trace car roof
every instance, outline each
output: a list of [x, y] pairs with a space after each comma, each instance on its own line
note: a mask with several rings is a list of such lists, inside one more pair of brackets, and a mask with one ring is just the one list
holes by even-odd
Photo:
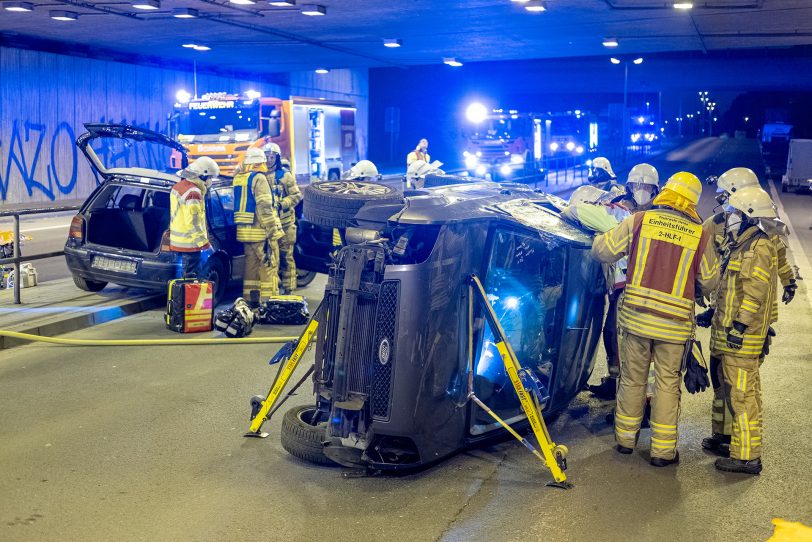
[[425, 189], [425, 194], [406, 198], [406, 206], [390, 219], [403, 224], [441, 224], [497, 220], [524, 228], [528, 228], [546, 236], [553, 236], [567, 242], [579, 245], [592, 246], [592, 234], [585, 231], [565, 220], [555, 211], [542, 204], [547, 195], [522, 184], [511, 183], [479, 182]]

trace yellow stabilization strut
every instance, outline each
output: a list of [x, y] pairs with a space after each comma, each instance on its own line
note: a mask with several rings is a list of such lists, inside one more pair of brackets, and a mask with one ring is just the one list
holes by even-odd
[[257, 413], [251, 421], [249, 432], [243, 435], [247, 437], [258, 437], [263, 438], [268, 435], [260, 431], [261, 427], [267, 419], [268, 414], [273, 407], [296, 368], [304, 353], [316, 332], [318, 328], [318, 321], [316, 317], [321, 312], [317, 310], [314, 316], [308, 324], [305, 330], [299, 338], [295, 347], [289, 358], [284, 362], [285, 364], [272, 386], [266, 398], [262, 403]]
[[44, 336], [4, 330], [0, 330], [0, 336], [8, 337], [33, 342], [41, 342], [65, 346], [175, 346], [241, 344], [260, 344], [285, 343], [296, 340], [298, 337], [254, 337], [232, 338], [207, 338], [183, 339], [74, 339]]
[[[496, 345], [504, 364], [507, 373], [515, 390], [538, 443], [541, 453], [526, 439], [522, 437], [508, 424], [476, 397], [472, 387], [469, 391], [470, 398], [506, 429], [535, 455], [544, 462], [553, 475], [557, 487], [570, 488], [565, 472], [568, 449], [563, 445], [557, 445], [552, 440], [542, 416], [540, 407], [534, 394], [529, 393], [518, 374], [521, 366], [491, 305], [479, 278], [473, 274], [469, 291], [473, 297], [475, 290], [483, 304], [488, 322], [497, 340]], [[472, 303], [469, 301], [469, 325], [472, 325]], [[473, 350], [470, 351], [471, 363], [470, 370], [473, 374]], [[472, 346], [472, 337], [468, 343]], [[474, 333], [471, 328], [468, 334]]]

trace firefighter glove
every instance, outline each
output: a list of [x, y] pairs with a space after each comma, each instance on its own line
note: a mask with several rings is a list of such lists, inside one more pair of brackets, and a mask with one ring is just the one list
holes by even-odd
[[711, 307], [696, 316], [696, 324], [701, 327], [706, 328], [710, 327], [711, 325], [715, 310], [713, 307]]
[[733, 327], [728, 330], [727, 339], [727, 347], [737, 350], [741, 349], [743, 344], [744, 332], [747, 326], [741, 322], [733, 321]]
[[692, 351], [688, 357], [684, 379], [685, 386], [688, 392], [692, 394], [699, 393], [705, 391], [710, 385], [708, 370], [701, 364]]
[[703, 308], [707, 308], [707, 305], [705, 301], [704, 296], [700, 295], [698, 295], [695, 299], [696, 304]]
[[762, 356], [766, 357], [769, 353], [770, 348], [772, 340], [772, 337], [776, 337], [776, 332], [772, 326], [769, 326], [767, 335], [765, 339], [762, 351]]
[[795, 279], [791, 279], [789, 283], [784, 288], [782, 300], [786, 305], [793, 300], [797, 289], [797, 284]]

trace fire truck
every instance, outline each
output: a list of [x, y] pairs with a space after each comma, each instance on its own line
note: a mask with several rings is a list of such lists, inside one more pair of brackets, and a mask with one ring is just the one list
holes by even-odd
[[[202, 156], [209, 156], [217, 162], [223, 176], [232, 176], [249, 147], [262, 147], [269, 142], [278, 143], [284, 158], [288, 158], [299, 183], [306, 183], [314, 179], [339, 179], [342, 171], [358, 161], [355, 124], [356, 110], [353, 103], [320, 99], [296, 97], [286, 99], [263, 97], [252, 91], [240, 95], [221, 92], [204, 94], [198, 99], [180, 90], [169, 122], [170, 136], [182, 143], [187, 148], [190, 161]], [[180, 155], [172, 157], [172, 167], [180, 168]]]

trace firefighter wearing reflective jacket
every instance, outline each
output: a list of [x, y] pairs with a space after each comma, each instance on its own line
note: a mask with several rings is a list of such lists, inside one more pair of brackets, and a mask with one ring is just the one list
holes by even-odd
[[759, 369], [760, 361], [771, 324], [778, 319], [774, 309], [777, 292], [778, 260], [775, 244], [766, 231], [770, 231], [770, 225], [777, 217], [774, 204], [767, 193], [759, 187], [752, 186], [738, 190], [730, 195], [726, 215], [726, 224], [730, 237], [729, 252], [718, 291], [711, 329], [711, 350], [720, 357], [723, 377], [722, 395], [732, 417], [729, 457], [722, 457], [716, 460], [716, 468], [726, 471], [757, 474], [761, 471], [762, 417]]
[[200, 273], [205, 261], [212, 251], [208, 238], [205, 203], [205, 196], [212, 178], [219, 176], [219, 166], [209, 157], [201, 157], [176, 174], [183, 179], [174, 185], [170, 193], [170, 250], [179, 253], [181, 265], [180, 276], [187, 276]]
[[[733, 417], [726, 403], [723, 386], [724, 379], [721, 353], [710, 349], [710, 371], [714, 394], [712, 410], [712, 435], [702, 440], [702, 447], [722, 455], [728, 455], [732, 429], [731, 425]], [[726, 205], [731, 195], [742, 189], [749, 187], [761, 187], [756, 174], [748, 168], [736, 167], [725, 172], [717, 180], [717, 201], [721, 204]], [[778, 274], [783, 290], [782, 300], [788, 304], [794, 297], [797, 287], [795, 271], [788, 260], [787, 242], [785, 235], [776, 233], [770, 237], [775, 247], [777, 256]], [[721, 261], [727, 261], [733, 239], [733, 232], [728, 232], [726, 225], [727, 212], [720, 211], [707, 219], [703, 225], [712, 235], [712, 239]], [[710, 327], [716, 308], [712, 306], [697, 316], [697, 324], [703, 327]], [[768, 350], [771, 338], [769, 334], [765, 341], [764, 352]], [[773, 316], [777, 318], [777, 299], [772, 306]]]
[[278, 273], [279, 261], [278, 240], [284, 236], [276, 209], [276, 205], [272, 191], [266, 175], [267, 169], [265, 153], [259, 148], [250, 148], [246, 152], [240, 171], [233, 179], [235, 210], [236, 238], [244, 244], [245, 264], [243, 287], [243, 296], [255, 308], [262, 302], [279, 293]]
[[277, 144], [271, 142], [265, 145], [265, 151], [270, 179], [272, 183], [272, 189], [281, 225], [285, 235], [279, 240], [281, 281], [283, 287], [288, 293], [296, 289], [296, 266], [294, 258], [294, 252], [297, 230], [295, 209], [302, 198], [301, 192], [292, 173], [283, 167], [280, 148]]
[[593, 244], [592, 255], [601, 262], [614, 262], [628, 254], [627, 283], [618, 308], [618, 326], [621, 332], [620, 344], [621, 370], [615, 417], [615, 433], [618, 452], [630, 455], [636, 443], [643, 417], [647, 379], [650, 365], [653, 360], [655, 375], [655, 389], [651, 404], [651, 464], [660, 467], [678, 462], [677, 443], [677, 428], [680, 400], [680, 375], [688, 341], [692, 340], [694, 328], [693, 320], [695, 297], [708, 295], [718, 283], [718, 261], [714, 250], [696, 212], [696, 206], [701, 195], [702, 185], [697, 177], [687, 172], [678, 172], [670, 178], [661, 192], [654, 200], [652, 210], [635, 213], [607, 233], [597, 236]]

